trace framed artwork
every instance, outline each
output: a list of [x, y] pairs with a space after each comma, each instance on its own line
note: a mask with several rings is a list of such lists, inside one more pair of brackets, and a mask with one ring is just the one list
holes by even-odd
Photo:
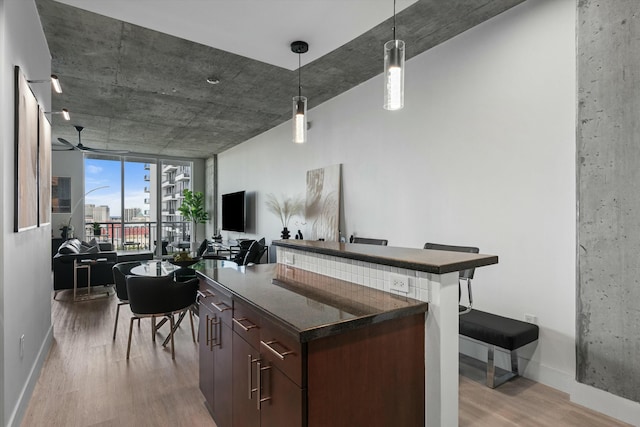
[[323, 168], [308, 171], [306, 177], [306, 192], [305, 215], [307, 227], [305, 238], [312, 240], [338, 241], [339, 237], [339, 222], [341, 181], [341, 165], [337, 164]]
[[38, 105], [36, 99], [19, 67], [15, 66], [15, 119], [16, 123], [15, 142], [15, 170], [14, 231], [18, 232], [37, 227], [38, 221], [38, 184], [37, 180], [38, 166]]
[[38, 148], [38, 209], [39, 213], [38, 224], [40, 226], [50, 224], [51, 220], [51, 129], [51, 125], [41, 108], [39, 110], [39, 117], [38, 121], [39, 125]]
[[64, 213], [71, 214], [71, 177], [51, 177], [51, 209], [52, 213]]

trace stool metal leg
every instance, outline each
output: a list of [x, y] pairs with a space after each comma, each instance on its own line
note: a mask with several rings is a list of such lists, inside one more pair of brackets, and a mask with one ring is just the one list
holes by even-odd
[[487, 369], [486, 376], [486, 380], [487, 386], [491, 388], [495, 388], [494, 382], [495, 380], [495, 374], [494, 351], [494, 346], [489, 344], [488, 349]]
[[494, 354], [495, 346], [489, 344], [488, 349], [486, 385], [492, 389], [519, 375], [518, 368], [518, 363], [517, 352], [514, 350], [510, 352], [510, 358], [511, 370], [497, 377], [496, 376], [496, 370], [494, 358]]
[[519, 371], [518, 362], [517, 352], [514, 350], [513, 352], [512, 350], [510, 354], [511, 358], [511, 370], [513, 374], [514, 372], [514, 376], [519, 375]]

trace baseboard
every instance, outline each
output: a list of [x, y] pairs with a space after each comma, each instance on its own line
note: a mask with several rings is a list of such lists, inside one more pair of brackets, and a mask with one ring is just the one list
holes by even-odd
[[[521, 353], [530, 354], [525, 346], [522, 352], [518, 352], [520, 375], [568, 394], [570, 401], [624, 422], [640, 427], [640, 404], [599, 389], [576, 382], [574, 375], [546, 366], [522, 356]], [[487, 358], [487, 347], [460, 335], [459, 344], [460, 353], [473, 358], [486, 362]], [[497, 367], [509, 369], [509, 356], [507, 352], [496, 348], [494, 359]]]
[[7, 425], [9, 427], [18, 427], [20, 426], [34, 389], [45, 361], [53, 342], [53, 325], [51, 325], [43, 341], [33, 365], [29, 373], [27, 380], [24, 385], [14, 408], [8, 420]]
[[574, 389], [570, 394], [570, 398], [571, 402], [584, 406], [604, 414], [635, 426], [640, 426], [640, 403], [623, 398], [610, 393], [576, 381], [574, 385]]

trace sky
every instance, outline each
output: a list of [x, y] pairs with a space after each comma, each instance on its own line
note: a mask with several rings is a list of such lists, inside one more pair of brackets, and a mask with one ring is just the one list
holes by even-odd
[[[104, 186], [110, 187], [97, 190], [87, 195], [84, 204], [107, 205], [110, 209], [110, 216], [122, 216], [120, 190], [121, 186], [120, 161], [85, 158], [85, 193], [93, 189]], [[125, 208], [139, 208], [143, 211], [151, 208], [144, 204], [144, 199], [149, 198], [149, 194], [144, 192], [144, 187], [151, 185], [143, 179], [145, 175], [149, 175], [150, 171], [144, 169], [144, 162], [125, 162]]]

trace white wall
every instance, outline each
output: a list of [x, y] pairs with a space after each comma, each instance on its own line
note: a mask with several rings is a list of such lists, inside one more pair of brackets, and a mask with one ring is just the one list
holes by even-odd
[[[0, 41], [0, 145], [2, 214], [1, 219], [0, 244], [0, 287], [1, 297], [0, 314], [2, 334], [1, 350], [2, 358], [2, 425], [19, 425], [20, 421], [52, 339], [51, 314], [51, 263], [50, 244], [51, 226], [46, 226], [18, 233], [13, 233], [14, 179], [15, 172], [14, 163], [14, 66], [18, 64], [28, 79], [47, 79], [50, 74], [50, 56], [34, 1], [30, 0], [5, 0], [1, 10]], [[40, 105], [48, 112], [51, 108], [51, 87], [45, 84], [34, 84], [32, 88]], [[20, 356], [20, 337], [24, 334], [24, 354]]]
[[388, 239], [392, 246], [421, 247], [427, 241], [480, 247], [481, 252], [500, 255], [498, 265], [477, 270], [474, 282], [476, 308], [523, 320], [524, 313], [536, 315], [542, 331], [538, 346], [524, 355], [532, 358], [525, 375], [569, 392], [575, 380], [575, 294], [575, 0], [531, 0], [407, 62], [404, 110], [393, 112], [382, 110], [382, 82], [381, 75], [309, 111], [312, 124], [307, 145], [297, 146], [290, 142], [290, 122], [219, 155], [219, 194], [240, 190], [257, 192], [257, 235], [277, 239], [281, 226], [276, 217], [264, 209], [265, 193], [305, 194], [305, 171], [337, 163], [342, 163], [345, 222], [342, 233]]

